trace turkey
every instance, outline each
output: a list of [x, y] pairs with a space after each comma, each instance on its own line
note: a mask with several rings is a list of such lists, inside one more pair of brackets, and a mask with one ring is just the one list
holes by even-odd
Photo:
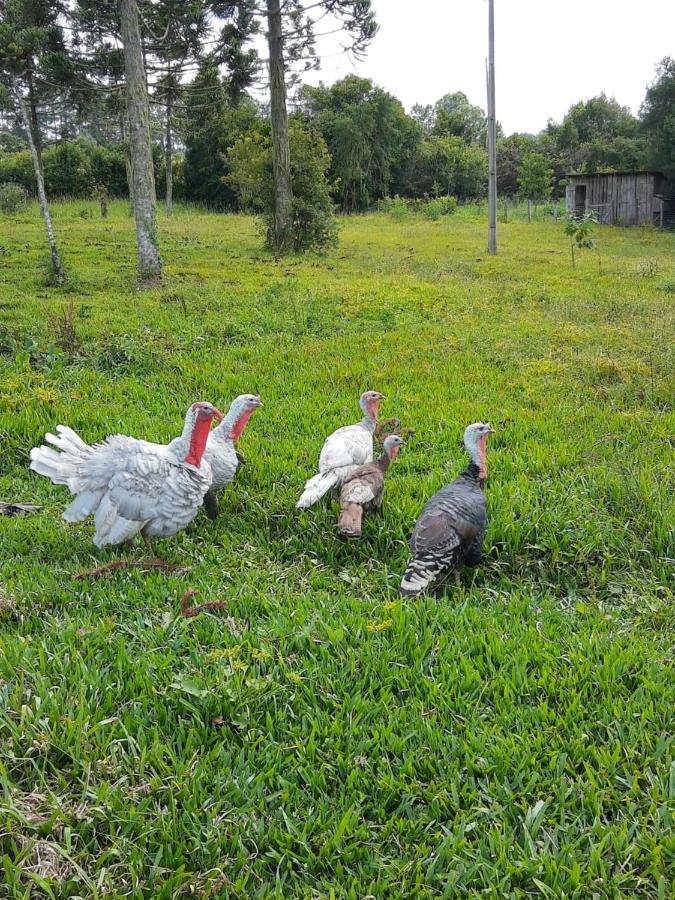
[[224, 489], [234, 477], [238, 467], [242, 462], [241, 454], [236, 450], [234, 445], [244, 431], [249, 419], [255, 410], [263, 406], [260, 396], [244, 393], [233, 400], [226, 416], [209, 434], [204, 460], [210, 465], [212, 472], [212, 484], [204, 499], [204, 506], [209, 516], [214, 519], [218, 516], [218, 500], [215, 492]]
[[356, 467], [373, 461], [373, 435], [375, 430], [380, 403], [385, 397], [377, 391], [367, 391], [361, 395], [359, 406], [365, 415], [359, 423], [337, 429], [326, 440], [319, 456], [319, 474], [309, 479], [301, 496], [296, 504], [296, 508], [307, 508], [313, 505], [331, 489], [339, 488], [347, 477]]
[[468, 467], [454, 481], [437, 492], [425, 505], [415, 525], [410, 544], [412, 556], [401, 583], [401, 594], [411, 596], [418, 595], [439, 578], [454, 570], [457, 578], [463, 565], [476, 566], [480, 561], [487, 520], [486, 503], [483, 488], [487, 475], [486, 460], [486, 437], [494, 431], [490, 425], [478, 422], [467, 426], [464, 435], [464, 444], [471, 457]]
[[[155, 445], [121, 435], [114, 435], [92, 446], [88, 445], [70, 428], [58, 426], [59, 437], [48, 434], [46, 439], [60, 449], [60, 453], [47, 446], [32, 449], [30, 469], [51, 479], [54, 484], [65, 484], [76, 498], [62, 514], [67, 522], [81, 522], [93, 513], [95, 525], [94, 543], [98, 547], [125, 542], [140, 533], [151, 553], [150, 538], [171, 536], [186, 527], [195, 516], [211, 483], [211, 468], [203, 459], [212, 419], [222, 420], [222, 414], [209, 403], [199, 402], [189, 407], [182, 439], [187, 443], [176, 445], [172, 452], [164, 445]], [[182, 459], [175, 454], [179, 451], [184, 454]]]
[[406, 443], [397, 435], [391, 435], [384, 439], [382, 456], [375, 462], [365, 464], [356, 468], [343, 482], [340, 494], [340, 514], [338, 520], [338, 532], [346, 538], [359, 539], [362, 534], [362, 518], [364, 512], [372, 512], [380, 509], [382, 504], [385, 475], [391, 461], [395, 459], [400, 449]]

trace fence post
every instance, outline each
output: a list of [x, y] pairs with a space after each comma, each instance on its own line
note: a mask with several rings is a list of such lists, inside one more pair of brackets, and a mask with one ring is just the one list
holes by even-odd
[[556, 198], [553, 203], [553, 216], [555, 220], [557, 220], [559, 215], [559, 200]]
[[659, 222], [659, 226], [662, 230], [664, 226], [664, 202], [663, 198], [660, 199]]
[[528, 214], [528, 222], [532, 222], [532, 202], [529, 198], [527, 202]]
[[504, 200], [504, 222], [507, 223], [508, 219], [508, 203], [506, 197]]

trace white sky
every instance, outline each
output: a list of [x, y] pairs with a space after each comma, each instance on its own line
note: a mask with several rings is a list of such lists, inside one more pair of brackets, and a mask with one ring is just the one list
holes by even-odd
[[[495, 0], [496, 49], [495, 54], [497, 116], [507, 134], [516, 131], [537, 132], [544, 128], [549, 117], [559, 122], [572, 104], [604, 92], [637, 113], [648, 83], [654, 79], [655, 65], [666, 55], [675, 56], [675, 0], [499, 0]], [[399, 98], [408, 111], [414, 103], [433, 103], [447, 92], [463, 91], [473, 103], [486, 108], [485, 63], [487, 53], [487, 0], [373, 0], [380, 29], [363, 62], [354, 62], [345, 55], [325, 56], [320, 72], [305, 73], [303, 81], [330, 83], [352, 72], [369, 77]], [[339, 49], [339, 39], [327, 37], [318, 41], [319, 52], [326, 55]]]

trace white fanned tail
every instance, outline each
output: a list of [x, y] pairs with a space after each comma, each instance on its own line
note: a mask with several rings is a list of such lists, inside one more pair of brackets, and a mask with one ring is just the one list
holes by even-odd
[[31, 460], [30, 469], [50, 479], [54, 483], [68, 486], [72, 493], [78, 492], [83, 487], [80, 483], [80, 464], [92, 453], [92, 448], [88, 445], [71, 429], [67, 426], [60, 425], [56, 427], [59, 435], [47, 434], [46, 439], [49, 443], [61, 450], [60, 454], [50, 447], [43, 446], [32, 449], [30, 455]]
[[308, 508], [320, 499], [338, 483], [338, 476], [337, 471], [333, 470], [328, 472], [314, 476], [307, 481], [303, 492], [296, 504], [296, 508], [303, 509]]

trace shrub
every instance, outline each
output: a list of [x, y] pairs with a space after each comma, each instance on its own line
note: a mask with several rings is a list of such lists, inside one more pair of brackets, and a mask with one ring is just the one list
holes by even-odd
[[424, 217], [434, 221], [438, 220], [443, 216], [450, 215], [454, 213], [457, 207], [457, 200], [453, 197], [438, 197], [420, 205], [420, 212]]
[[379, 209], [387, 214], [396, 220], [401, 220], [407, 218], [410, 213], [410, 209], [406, 201], [397, 195], [393, 198], [389, 197], [383, 199], [379, 204]]
[[[327, 147], [320, 135], [308, 130], [299, 121], [291, 121], [289, 131], [293, 201], [293, 251], [323, 250], [337, 241], [337, 231], [326, 173], [330, 164]], [[273, 246], [274, 210], [274, 189], [272, 167], [272, 155], [269, 128], [263, 125], [260, 129], [241, 136], [229, 150], [225, 160], [230, 173], [224, 179], [227, 185], [234, 189], [242, 209], [260, 211], [265, 221], [268, 245]]]
[[12, 182], [0, 183], [0, 211], [5, 214], [12, 215], [25, 208], [28, 202], [28, 195], [24, 187], [19, 184]]
[[429, 200], [405, 200], [397, 195], [393, 198], [384, 198], [378, 205], [379, 209], [398, 221], [404, 219], [413, 213], [435, 221], [444, 216], [453, 214], [457, 207], [457, 201], [455, 197], [449, 196], [439, 197]]

